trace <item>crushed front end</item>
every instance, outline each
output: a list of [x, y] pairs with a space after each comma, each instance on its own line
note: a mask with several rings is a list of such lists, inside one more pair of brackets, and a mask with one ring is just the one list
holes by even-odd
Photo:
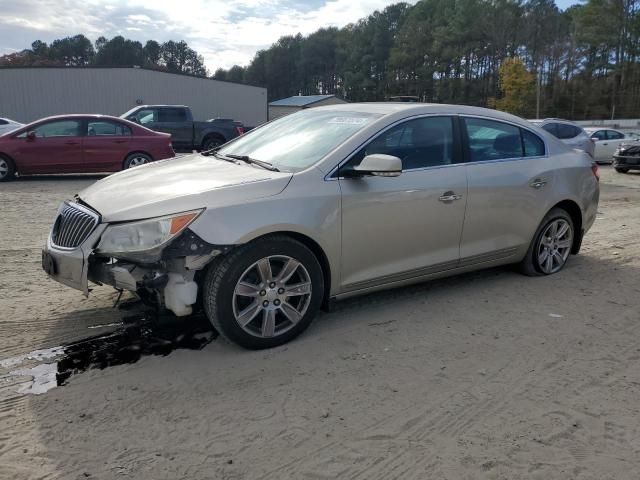
[[99, 213], [82, 203], [67, 201], [60, 206], [52, 229], [42, 254], [42, 266], [46, 273], [56, 281], [81, 291], [88, 296], [90, 282], [100, 285], [109, 285], [117, 289], [133, 291], [145, 300], [154, 302], [165, 307], [178, 316], [189, 315], [197, 299], [198, 286], [195, 280], [196, 272], [204, 268], [213, 258], [229, 249], [207, 243], [190, 230], [189, 226], [200, 214], [202, 210], [187, 211], [161, 217], [128, 222], [104, 223]]

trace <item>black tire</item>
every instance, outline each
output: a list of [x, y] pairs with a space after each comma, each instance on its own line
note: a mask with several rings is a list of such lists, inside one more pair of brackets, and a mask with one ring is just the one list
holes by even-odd
[[[271, 348], [288, 342], [298, 336], [309, 326], [321, 305], [324, 294], [324, 286], [322, 269], [315, 255], [303, 244], [282, 234], [262, 238], [237, 248], [224, 257], [210, 265], [202, 286], [202, 296], [205, 313], [216, 330], [226, 339], [248, 349], [260, 349]], [[247, 332], [238, 322], [234, 313], [234, 292], [239, 281], [255, 263], [262, 259], [279, 256], [287, 256], [300, 262], [308, 274], [311, 285], [310, 299], [304, 315], [288, 329], [271, 337], [258, 336]], [[278, 325], [283, 325], [286, 320], [281, 314]], [[260, 314], [255, 316], [255, 321], [264, 322]]]
[[123, 164], [123, 169], [127, 169], [144, 164], [152, 162], [153, 160], [150, 155], [140, 152], [136, 152], [128, 155]]
[[629, 169], [630, 168], [619, 167], [615, 167], [615, 171], [619, 173], [623, 173], [624, 174], [628, 173]]
[[207, 151], [215, 148], [225, 143], [225, 140], [221, 137], [213, 135], [205, 138], [202, 143], [202, 149], [203, 151]]
[[[575, 228], [572, 220], [569, 214], [564, 210], [560, 208], [552, 208], [543, 219], [535, 233], [525, 256], [518, 266], [519, 271], [523, 274], [529, 276], [539, 276], [553, 274], [551, 273], [545, 273], [541, 267], [537, 254], [543, 234], [549, 225], [556, 220], [561, 219], [567, 221], [571, 229], [572, 237], [575, 242]], [[568, 257], [564, 264], [560, 267], [559, 272], [566, 264]], [[569, 257], [571, 254], [571, 247], [569, 247]]]
[[9, 181], [13, 180], [15, 177], [15, 165], [13, 161], [9, 158], [3, 155], [0, 155], [0, 182]]

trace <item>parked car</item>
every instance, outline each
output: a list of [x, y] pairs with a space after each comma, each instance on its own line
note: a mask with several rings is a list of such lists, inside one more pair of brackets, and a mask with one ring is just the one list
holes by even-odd
[[11, 180], [17, 172], [21, 175], [55, 173], [114, 172], [158, 160], [173, 157], [175, 154], [171, 146], [170, 135], [155, 132], [134, 123], [114, 117], [99, 115], [63, 115], [42, 119], [0, 136], [0, 181]]
[[550, 118], [542, 120], [530, 120], [530, 122], [549, 132], [564, 143], [570, 146], [585, 151], [594, 158], [595, 143], [587, 132], [580, 126], [570, 121], [560, 119]]
[[640, 170], [640, 141], [631, 139], [630, 142], [621, 144], [614, 153], [613, 158], [613, 165], [616, 171], [620, 173], [626, 173], [630, 170]]
[[15, 121], [7, 118], [0, 118], [0, 135], [17, 129], [18, 128], [22, 127], [24, 124]]
[[446, 105], [374, 103], [334, 105], [303, 110], [264, 125], [214, 151], [184, 156], [173, 161], [147, 165], [104, 178], [61, 205], [43, 254], [43, 268], [54, 280], [88, 293], [88, 280], [136, 292], [146, 300], [160, 299], [162, 306], [182, 317], [201, 305], [214, 327], [225, 337], [247, 348], [267, 348], [287, 342], [306, 329], [321, 305], [355, 295], [493, 266], [516, 263], [526, 275], [549, 275], [561, 270], [595, 220], [599, 195], [597, 166], [588, 154], [571, 149], [546, 132], [517, 117], [505, 113], [474, 107]]
[[592, 127], [588, 127], [583, 130], [588, 134], [595, 143], [594, 160], [599, 163], [612, 163], [614, 154], [620, 145], [627, 142], [633, 141], [632, 137], [626, 135], [620, 131], [612, 129]]
[[186, 106], [168, 105], [146, 105], [133, 108], [120, 117], [137, 123], [153, 130], [171, 134], [173, 146], [176, 150], [188, 151], [197, 150], [211, 150], [244, 133], [243, 123], [228, 119], [219, 118], [206, 121], [194, 121], [190, 108]]

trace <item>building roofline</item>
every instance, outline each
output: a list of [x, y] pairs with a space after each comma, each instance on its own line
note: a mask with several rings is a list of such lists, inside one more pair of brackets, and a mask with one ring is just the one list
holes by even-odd
[[8, 70], [12, 69], [16, 70], [21, 69], [77, 69], [81, 70], [94, 69], [127, 69], [142, 70], [154, 72], [187, 77], [218, 82], [244, 86], [249, 87], [265, 89], [266, 91], [267, 86], [259, 86], [223, 80], [181, 72], [172, 72], [164, 70], [134, 65], [98, 65], [76, 66], [48, 65], [35, 65], [21, 66], [1, 65], [0, 70]]
[[342, 100], [335, 94], [328, 94], [326, 95], [309, 95], [308, 97], [322, 96], [323, 97], [305, 104], [282, 104], [280, 105], [275, 103], [277, 102], [290, 99], [290, 98], [294, 98], [307, 97], [305, 96], [292, 96], [270, 102], [268, 104], [269, 106], [280, 107], [305, 107], [328, 99], [333, 97]]

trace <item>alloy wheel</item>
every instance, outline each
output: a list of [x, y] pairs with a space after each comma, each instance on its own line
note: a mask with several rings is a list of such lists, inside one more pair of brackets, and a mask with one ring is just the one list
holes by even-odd
[[147, 158], [143, 156], [135, 156], [130, 159], [129, 164], [129, 168], [139, 166], [147, 163]]
[[8, 163], [5, 159], [1, 158], [0, 159], [0, 179], [4, 179], [9, 173], [9, 167]]
[[257, 337], [266, 338], [278, 336], [283, 334], [295, 326], [304, 316], [310, 304], [312, 295], [312, 285], [309, 273], [303, 264], [294, 258], [283, 255], [264, 257], [246, 269], [240, 277], [235, 287], [233, 297], [233, 311], [236, 322], [246, 332]]
[[552, 221], [544, 230], [540, 238], [537, 251], [538, 258], [538, 263], [544, 274], [551, 274], [556, 272], [563, 268], [570, 253], [573, 241], [573, 229], [569, 222], [563, 218], [559, 218]]

